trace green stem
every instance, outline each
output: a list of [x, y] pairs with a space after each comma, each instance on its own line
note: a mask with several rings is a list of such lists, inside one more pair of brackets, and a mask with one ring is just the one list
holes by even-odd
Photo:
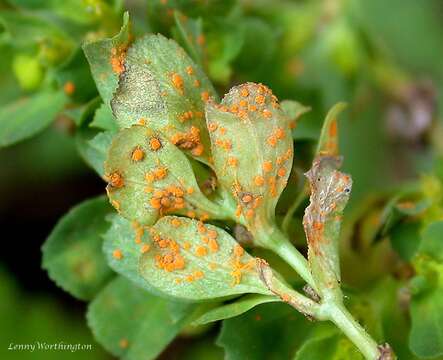
[[341, 304], [335, 302], [324, 304], [327, 315], [326, 316], [352, 341], [365, 357], [367, 360], [376, 360], [380, 357], [380, 352], [377, 344], [359, 323], [354, 318], [345, 307]]

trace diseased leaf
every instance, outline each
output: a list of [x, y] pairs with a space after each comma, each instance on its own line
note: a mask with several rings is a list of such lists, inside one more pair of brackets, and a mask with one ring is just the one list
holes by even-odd
[[281, 301], [276, 297], [272, 296], [251, 294], [252, 295], [246, 295], [232, 303], [224, 304], [220, 306], [210, 310], [195, 320], [192, 324], [195, 325], [200, 325], [205, 324], [216, 321], [230, 318], [235, 317], [244, 313], [258, 305], [265, 303]]
[[352, 183], [350, 176], [342, 173], [337, 170], [341, 164], [341, 159], [333, 156], [320, 156], [314, 162], [311, 169], [306, 174], [310, 184], [311, 193], [310, 198], [310, 205], [306, 208], [303, 220], [303, 224], [308, 243], [308, 258], [312, 274], [319, 290], [338, 289], [340, 281], [340, 273], [338, 243], [343, 211], [347, 203], [351, 191]]
[[242, 85], [232, 88], [219, 105], [212, 102], [208, 103], [206, 110], [207, 122], [210, 133], [214, 165], [220, 184], [227, 192], [231, 193], [237, 204], [237, 216], [243, 219], [251, 231], [265, 223], [272, 221], [276, 204], [280, 195], [286, 184], [292, 166], [293, 148], [290, 126], [290, 120], [281, 109], [276, 98], [266, 86], [252, 83], [247, 83]]
[[216, 97], [215, 91], [203, 72], [173, 40], [169, 40], [160, 35], [148, 35], [137, 40], [127, 52], [125, 62], [125, 71], [121, 74], [117, 91], [112, 101], [112, 109], [120, 126], [125, 128], [137, 123], [146, 125], [152, 129], [163, 133], [171, 142], [203, 162], [209, 163], [210, 150], [209, 139], [204, 118], [204, 103], [211, 97]]
[[[185, 300], [201, 300], [224, 297], [246, 293], [271, 294], [260, 279], [256, 267], [255, 259], [245, 252], [228, 233], [212, 225], [205, 225], [201, 222], [181, 217], [167, 216], [160, 219], [149, 231], [140, 231], [139, 238], [135, 237], [139, 250], [135, 250], [134, 241], [123, 237], [127, 233], [108, 235], [105, 250], [111, 267], [150, 290], [154, 288], [168, 296]], [[140, 281], [139, 274], [144, 281]]]
[[409, 340], [410, 347], [415, 354], [422, 358], [432, 358], [443, 355], [443, 329], [441, 325], [443, 322], [443, 244], [442, 240], [443, 228], [443, 221], [439, 221], [429, 225], [423, 232], [419, 250], [414, 260], [414, 265], [417, 275], [413, 280], [417, 285], [419, 280], [423, 283], [421, 289], [416, 286], [412, 299], [410, 309], [412, 324]]
[[78, 151], [87, 164], [97, 172], [102, 178], [105, 176], [104, 165], [107, 153], [115, 133], [112, 131], [97, 132], [87, 128], [80, 128], [76, 135], [76, 143]]
[[186, 322], [186, 317], [174, 323], [168, 313], [167, 301], [161, 298], [156, 297], [137, 287], [127, 280], [121, 277], [117, 277], [90, 303], [87, 315], [88, 323], [96, 339], [113, 355], [125, 360], [155, 359], [179, 332]]
[[51, 92], [48, 91], [35, 94], [29, 97], [20, 99], [1, 108], [0, 111], [0, 147], [8, 146], [20, 141], [24, 140], [38, 133], [48, 126], [54, 119], [57, 114], [62, 110], [66, 100], [65, 95], [61, 92]]
[[316, 155], [329, 156], [335, 156], [339, 154], [338, 133], [338, 125], [337, 118], [338, 114], [344, 110], [348, 106], [344, 103], [338, 103], [329, 111], [326, 117], [321, 130], [320, 136], [317, 147]]
[[43, 267], [47, 270], [49, 277], [63, 289], [79, 299], [90, 300], [112, 276], [112, 272], [106, 263], [106, 260], [102, 252], [102, 240], [101, 236], [107, 229], [109, 225], [105, 220], [106, 215], [110, 213], [112, 209], [107, 202], [105, 197], [101, 197], [86, 201], [75, 207], [61, 219], [50, 234], [43, 247]]
[[240, 316], [223, 321], [221, 331], [216, 343], [225, 350], [225, 360], [237, 360], [252, 359], [256, 360], [283, 359], [291, 359], [299, 345], [300, 345], [309, 333], [309, 331], [314, 325], [308, 321], [286, 304], [276, 303], [260, 305]]
[[119, 34], [111, 38], [101, 40], [84, 44], [83, 48], [86, 57], [90, 65], [91, 71], [99, 92], [105, 104], [109, 105], [114, 93], [117, 88], [119, 75], [125, 70], [125, 59], [127, 50], [131, 40], [129, 14], [125, 12], [123, 19], [123, 24]]
[[152, 225], [160, 216], [170, 213], [184, 213], [191, 217], [199, 216], [206, 219], [210, 217], [224, 217], [223, 212], [219, 207], [207, 199], [201, 192], [195, 179], [189, 160], [178, 148], [170, 143], [163, 135], [141, 125], [135, 125], [130, 128], [121, 130], [114, 139], [108, 154], [105, 166], [106, 175], [109, 183], [107, 189], [110, 200], [116, 209], [126, 218], [130, 220], [135, 220], [144, 225]]

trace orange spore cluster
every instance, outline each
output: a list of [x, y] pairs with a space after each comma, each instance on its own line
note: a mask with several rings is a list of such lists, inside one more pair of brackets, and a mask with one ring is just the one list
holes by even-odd
[[177, 270], [181, 270], [185, 268], [185, 261], [184, 257], [180, 253], [180, 248], [176, 241], [172, 239], [164, 238], [157, 234], [151, 233], [153, 241], [162, 253], [155, 256], [155, 260], [157, 267], [166, 271], [171, 272]]
[[117, 171], [115, 171], [107, 176], [108, 184], [114, 188], [120, 188], [124, 186], [124, 180], [121, 174]]
[[186, 67], [186, 71], [188, 75], [192, 75], [194, 74], [194, 70], [191, 66], [187, 66], [189, 67]]
[[173, 85], [178, 91], [182, 96], [184, 93], [184, 83], [183, 79], [179, 74], [175, 73], [174, 72], [171, 76], [171, 80]]
[[119, 344], [120, 348], [124, 349], [128, 348], [129, 344], [129, 342], [126, 338], [122, 338], [119, 342]]
[[241, 282], [242, 276], [242, 272], [252, 269], [255, 263], [254, 259], [252, 259], [247, 263], [243, 263], [242, 264], [241, 259], [244, 254], [244, 249], [239, 245], [235, 245], [233, 250], [232, 267], [233, 269], [230, 274], [233, 278], [233, 286], [237, 285]]
[[202, 155], [204, 151], [204, 147], [201, 142], [200, 135], [200, 129], [192, 125], [188, 132], [179, 132], [175, 134], [171, 137], [171, 142], [175, 145], [181, 149], [186, 150], [190, 150], [193, 155], [198, 156]]
[[122, 251], [119, 249], [115, 249], [112, 254], [113, 257], [117, 260], [121, 260], [123, 257]]
[[189, 110], [190, 111], [186, 111], [179, 116], [179, 121], [182, 123], [186, 122], [187, 120], [192, 119], [194, 115], [193, 111]]
[[149, 140], [150, 149], [153, 151], [158, 151], [162, 146], [162, 144], [160, 140], [156, 137], [151, 137]]
[[201, 100], [205, 102], [207, 102], [209, 100], [210, 96], [209, 92], [205, 91], [204, 90], [201, 94]]
[[111, 50], [111, 56], [110, 61], [113, 72], [119, 75], [125, 70], [124, 64], [126, 56], [127, 50], [127, 45], [122, 45], [114, 49], [113, 47]]
[[[167, 175], [168, 174], [168, 170], [166, 167], [160, 166], [145, 174], [145, 179], [148, 184], [150, 184], [154, 182], [155, 181], [164, 179]], [[150, 192], [151, 192], [153, 188], [149, 188], [149, 191], [147, 189], [146, 192]]]
[[66, 95], [72, 95], [75, 91], [75, 85], [72, 81], [68, 81], [64, 84], [63, 89]]
[[185, 204], [184, 197], [184, 191], [180, 186], [170, 185], [163, 189], [155, 190], [151, 199], [150, 204], [153, 208], [158, 210], [162, 213], [183, 209]]
[[131, 225], [135, 232], [135, 243], [140, 244], [141, 244], [143, 235], [144, 234], [144, 230], [143, 226], [138, 223], [137, 221], [133, 221]]
[[144, 151], [139, 147], [135, 147], [131, 154], [131, 159], [136, 162], [143, 160], [145, 155]]

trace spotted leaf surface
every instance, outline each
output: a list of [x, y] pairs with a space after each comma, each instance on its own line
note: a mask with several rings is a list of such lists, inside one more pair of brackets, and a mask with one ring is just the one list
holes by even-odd
[[144, 124], [153, 129], [162, 131], [170, 141], [193, 156], [207, 163], [209, 162], [210, 146], [204, 118], [204, 104], [211, 97], [215, 97], [215, 92], [210, 83], [202, 71], [189, 57], [177, 43], [160, 35], [148, 35], [137, 40], [128, 51], [125, 60], [125, 71], [121, 74], [117, 91], [112, 101], [112, 108], [120, 127], [128, 127], [135, 123]]
[[181, 213], [193, 217], [199, 216], [202, 220], [212, 217], [222, 217], [219, 207], [207, 199], [200, 191], [194, 176], [189, 160], [180, 150], [159, 133], [140, 125], [135, 125], [130, 128], [121, 130], [115, 137], [110, 148], [105, 165], [105, 172], [108, 183], [107, 191], [112, 204], [125, 218], [137, 221], [145, 225], [153, 224], [160, 216], [170, 213]]
[[207, 123], [211, 139], [214, 164], [218, 178], [222, 186], [229, 191], [237, 202], [237, 216], [245, 218], [248, 226], [252, 230], [274, 217], [274, 210], [279, 197], [286, 184], [292, 166], [293, 150], [293, 144], [290, 129], [290, 120], [281, 109], [276, 98], [267, 87], [252, 83], [248, 83], [237, 87], [232, 88], [219, 105], [212, 102], [206, 106]]
[[[256, 260], [244, 251], [228, 233], [212, 225], [206, 225], [201, 222], [182, 217], [168, 216], [160, 219], [151, 229], [149, 233], [149, 241], [141, 243], [138, 270], [145, 281], [157, 290], [171, 297], [188, 300], [202, 300], [246, 293], [270, 294], [260, 279], [256, 267]], [[126, 248], [123, 243], [120, 248], [108, 249], [108, 257], [112, 250], [113, 261], [124, 261]]]
[[173, 322], [169, 312], [167, 300], [152, 295], [134, 285], [123, 277], [117, 277], [108, 284], [89, 305], [87, 316], [88, 323], [97, 341], [111, 353], [121, 359], [131, 360], [146, 359], [155, 359], [174, 338], [186, 323], [186, 318], [182, 317]]
[[349, 175], [340, 172], [338, 169], [341, 164], [341, 159], [337, 157], [321, 156], [315, 160], [311, 169], [306, 174], [310, 184], [311, 193], [310, 198], [310, 205], [306, 208], [303, 223], [308, 242], [308, 258], [313, 276], [319, 288], [334, 288], [338, 287], [340, 276], [338, 244], [343, 211], [349, 199], [352, 186], [352, 181]]
[[87, 43], [83, 46], [84, 53], [90, 65], [91, 71], [99, 92], [105, 104], [109, 106], [113, 95], [118, 85], [118, 80], [119, 76], [125, 69], [124, 63], [127, 50], [130, 44], [131, 37], [130, 34], [130, 23], [128, 13], [125, 13], [122, 27], [119, 33], [112, 38], [103, 39], [98, 41]]

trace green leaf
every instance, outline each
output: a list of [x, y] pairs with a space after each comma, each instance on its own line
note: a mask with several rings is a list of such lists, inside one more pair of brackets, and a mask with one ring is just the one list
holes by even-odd
[[66, 101], [65, 95], [61, 92], [43, 92], [21, 99], [0, 108], [0, 147], [8, 146], [28, 138], [38, 133], [48, 126], [53, 121], [55, 117], [62, 109]]
[[309, 107], [305, 106], [298, 102], [293, 100], [283, 100], [281, 103], [281, 107], [283, 111], [286, 115], [291, 121], [290, 126], [291, 130], [296, 128], [298, 119], [304, 114], [310, 111], [312, 109]]
[[120, 127], [128, 127], [137, 123], [145, 124], [152, 129], [161, 131], [173, 143], [201, 161], [209, 163], [210, 150], [209, 141], [204, 119], [204, 103], [211, 97], [216, 97], [215, 91], [203, 72], [173, 40], [169, 40], [160, 35], [148, 35], [137, 40], [127, 52], [125, 63], [125, 70], [120, 79], [117, 91], [112, 101], [112, 108]]
[[225, 349], [225, 360], [237, 360], [252, 359], [256, 360], [283, 359], [290, 359], [309, 332], [312, 324], [286, 304], [277, 303], [275, 304], [265, 304], [258, 306], [242, 315], [228, 320], [224, 320], [220, 334], [216, 343]]
[[76, 138], [76, 143], [78, 151], [87, 164], [93, 169], [103, 178], [105, 175], [104, 164], [108, 150], [111, 145], [112, 140], [115, 134], [113, 131], [96, 132], [88, 128], [82, 128], [77, 131]]
[[393, 249], [399, 254], [402, 259], [406, 261], [410, 261], [413, 257], [418, 249], [420, 242], [420, 235], [421, 223], [417, 222], [403, 222], [393, 228], [390, 233], [390, 239]]
[[239, 299], [234, 302], [222, 305], [214, 309], [210, 310], [195, 320], [192, 324], [195, 325], [201, 325], [216, 321], [230, 318], [238, 316], [248, 311], [256, 306], [264, 303], [275, 302], [280, 301], [280, 299], [272, 296], [251, 294], [252, 295], [246, 295]]
[[109, 105], [116, 88], [117, 90], [119, 75], [125, 70], [125, 59], [127, 50], [131, 40], [129, 14], [125, 12], [123, 19], [123, 24], [119, 34], [111, 38], [104, 39], [97, 41], [84, 44], [83, 49], [91, 68], [91, 71], [99, 92], [105, 104]]
[[[217, 227], [186, 218], [167, 216], [160, 219], [149, 231], [139, 230], [139, 236], [133, 235], [127, 238], [128, 230], [124, 233], [108, 233], [105, 249], [110, 266], [137, 283], [150, 291], [154, 288], [166, 295], [174, 298], [193, 301], [219, 298], [246, 293], [271, 294], [262, 282], [256, 268], [255, 259], [245, 252], [229, 234]], [[141, 228], [136, 223], [135, 228]], [[144, 281], [140, 281], [140, 274]], [[130, 240], [135, 237], [135, 241]]]
[[105, 104], [101, 104], [99, 108], [96, 111], [93, 120], [89, 125], [91, 127], [97, 128], [105, 130], [109, 130], [115, 132], [118, 130], [118, 126], [110, 108], [106, 105]]
[[427, 284], [422, 291], [413, 294], [410, 309], [412, 326], [409, 338], [410, 347], [413, 352], [420, 357], [432, 358], [438, 356], [443, 355], [443, 329], [441, 325], [443, 322], [443, 245], [442, 241], [443, 229], [443, 221], [439, 221], [431, 224], [423, 232], [418, 254], [414, 260], [414, 264], [417, 275], [414, 279], [423, 278]]
[[186, 321], [185, 319], [174, 323], [169, 316], [167, 303], [164, 299], [156, 297], [137, 287], [127, 280], [121, 277], [117, 277], [90, 303], [87, 315], [88, 323], [93, 332], [96, 339], [113, 355], [125, 360], [155, 359], [179, 332]]
[[212, 102], [207, 105], [206, 110], [208, 127], [211, 138], [211, 144], [215, 167], [219, 182], [226, 192], [230, 193], [237, 204], [237, 215], [243, 219], [251, 231], [272, 221], [276, 204], [280, 195], [286, 184], [292, 166], [293, 150], [293, 143], [289, 124], [290, 120], [281, 109], [275, 97], [267, 87], [252, 83], [248, 83], [232, 88], [219, 105]]
[[108, 204], [105, 197], [99, 197], [82, 203], [71, 210], [61, 219], [50, 234], [43, 247], [43, 266], [48, 272], [49, 277], [63, 289], [79, 299], [88, 300], [94, 296], [112, 276], [111, 272], [102, 253], [102, 241], [101, 234], [107, 230], [108, 224], [104, 217], [113, 210]]
[[[349, 175], [337, 171], [341, 164], [341, 160], [337, 157], [331, 156], [319, 156], [314, 161], [311, 169], [306, 174], [310, 184], [311, 195], [310, 196], [310, 205], [306, 208], [303, 223], [308, 243], [308, 258], [312, 274], [320, 292], [323, 290], [339, 289], [340, 279], [340, 272], [338, 244], [343, 211], [348, 201], [352, 186], [352, 181]], [[332, 148], [328, 147], [328, 151]]]
[[297, 352], [293, 360], [340, 360], [344, 359], [349, 360], [364, 360], [364, 358], [355, 346], [346, 338], [342, 335], [338, 333], [338, 330], [329, 328], [324, 331], [314, 333], [300, 348]]
[[320, 155], [324, 155], [335, 156], [339, 154], [338, 134], [338, 130], [337, 117], [346, 107], [346, 103], [339, 103], [334, 105], [332, 109], [327, 114], [321, 130], [320, 137], [318, 142], [316, 154]]
[[218, 206], [208, 200], [201, 192], [196, 181], [189, 161], [184, 154], [161, 135], [143, 126], [135, 125], [129, 128], [121, 130], [113, 140], [105, 165], [106, 175], [109, 183], [107, 190], [111, 202], [124, 217], [130, 220], [135, 220], [144, 225], [151, 225], [161, 216], [168, 213], [186, 213], [190, 216], [223, 217]]

